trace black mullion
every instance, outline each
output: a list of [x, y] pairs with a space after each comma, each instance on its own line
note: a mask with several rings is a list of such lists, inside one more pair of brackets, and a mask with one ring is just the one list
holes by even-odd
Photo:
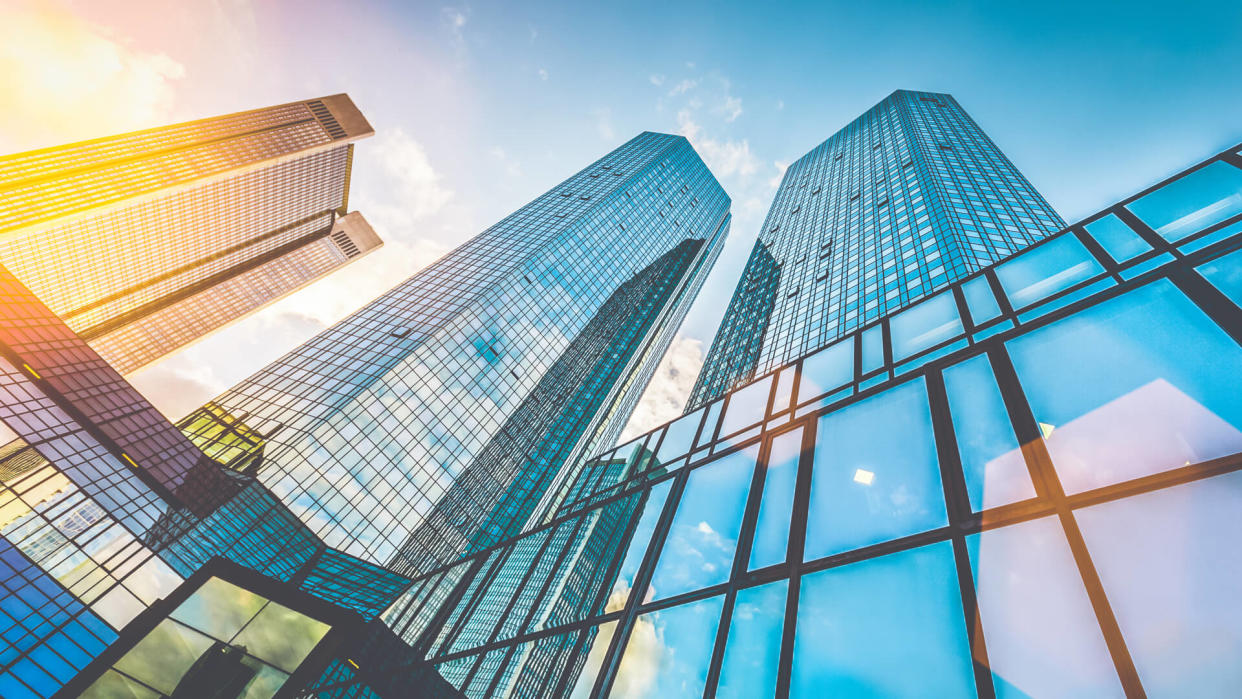
[[1169, 279], [1194, 303], [1237, 343], [1242, 344], [1242, 309], [1204, 278], [1191, 268], [1185, 267], [1170, 272]]
[[995, 265], [983, 272], [983, 277], [992, 291], [999, 308], [1001, 309], [1001, 317], [1012, 320], [1016, 324], [1017, 322], [1016, 313], [1009, 300], [998, 278], [995, 274], [995, 268], [1000, 265]]
[[891, 378], [894, 373], [894, 363], [890, 335], [889, 320], [887, 316], [880, 320], [882, 352], [884, 368], [883, 372]]
[[1184, 256], [1162, 236], [1135, 215], [1123, 205], [1117, 205], [1108, 211], [1114, 214], [1136, 233], [1155, 250], [1171, 253], [1176, 259]]
[[[787, 696], [790, 690], [794, 642], [796, 631], [797, 610], [800, 587], [800, 572], [804, 555], [811, 480], [815, 445], [817, 420], [807, 420], [802, 428], [802, 439], [792, 512], [786, 564], [788, 579], [788, 587], [781, 645], [778, 663], [777, 687], [776, 696], [780, 697]], [[856, 362], [861, 362], [858, 350], [860, 341], [855, 340]]]
[[436, 637], [468, 590], [471, 583], [480, 570], [485, 564], [487, 556], [478, 556], [460, 580], [455, 584], [453, 589], [441, 604], [438, 610], [415, 642], [411, 644], [414, 650], [418, 652], [420, 656], [425, 658], [431, 647], [435, 643]]
[[1071, 230], [1070, 235], [1078, 240], [1107, 272], [1118, 282], [1122, 281], [1120, 274], [1120, 264], [1103, 248], [1104, 247], [1083, 229], [1076, 227]]
[[720, 673], [724, 650], [726, 644], [739, 582], [746, 577], [753, 540], [754, 531], [766, 479], [767, 465], [771, 454], [772, 438], [763, 441], [756, 463], [740, 530], [729, 580], [706, 680], [704, 696], [714, 696]]
[[1221, 159], [1228, 162], [1238, 168], [1242, 168], [1242, 156], [1239, 156], [1236, 152], [1231, 151], [1220, 154]]
[[939, 371], [929, 371], [925, 376], [938, 459], [943, 484], [946, 507], [952, 534], [952, 545], [965, 625], [971, 650], [974, 677], [978, 694], [985, 699], [996, 697], [973, 577], [973, 572], [966, 545], [964, 528], [972, 520], [972, 510], [961, 464], [959, 451], [942, 375]]
[[[1006, 405], [1010, 410], [1014, 428], [1023, 444], [1023, 451], [1041, 474], [1048, 497], [1054, 506], [1106, 643], [1123, 688], [1128, 697], [1145, 697], [1146, 695], [1124, 637], [1065, 494], [1039, 430], [1037, 422], [1017, 376], [1016, 371], [1003, 345], [997, 345], [990, 353]], [[1023, 436], [1034, 436], [1028, 445]]]
[[690, 469], [683, 469], [674, 479], [669, 493], [630, 592], [630, 597], [620, 617], [592, 690], [592, 697], [605, 696], [609, 692], [621, 659], [621, 655], [638, 614], [642, 596], [649, 584], [686, 484]]
[[973, 335], [978, 325], [971, 315], [963, 293], [961, 285], [955, 285], [949, 289], [952, 295], [967, 338], [973, 342]]

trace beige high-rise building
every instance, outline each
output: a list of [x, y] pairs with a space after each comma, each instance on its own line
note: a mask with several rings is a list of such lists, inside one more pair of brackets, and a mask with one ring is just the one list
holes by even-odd
[[0, 261], [119, 372], [129, 373], [296, 290], [383, 244], [363, 217], [347, 210], [354, 142], [375, 132], [347, 95], [341, 94], [0, 157]]

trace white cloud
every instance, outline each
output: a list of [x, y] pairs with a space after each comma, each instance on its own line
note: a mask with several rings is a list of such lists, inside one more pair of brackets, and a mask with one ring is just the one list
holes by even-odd
[[548, 71], [542, 67], [537, 70], [538, 77], [543, 81], [547, 81], [549, 76]]
[[665, 655], [672, 652], [665, 644], [660, 632], [649, 614], [637, 618], [626, 646], [624, 658], [614, 680], [612, 691], [609, 696], [627, 699], [635, 699], [649, 697], [651, 688], [659, 674]]
[[698, 80], [690, 79], [683, 79], [667, 92], [669, 97], [674, 97], [686, 93], [695, 88], [698, 84]]
[[159, 125], [170, 120], [176, 82], [185, 76], [185, 67], [165, 54], [141, 51], [131, 46], [127, 39], [77, 17], [68, 9], [54, 3], [33, 3], [20, 1], [0, 6], [0, 94], [5, 102], [0, 112], [0, 146], [5, 152], [40, 147]]
[[673, 341], [657, 368], [654, 375], [623, 432], [620, 441], [624, 442], [681, 415], [703, 362], [703, 346], [701, 340], [686, 338], [678, 335]]
[[774, 161], [773, 164], [776, 171], [773, 177], [769, 180], [768, 184], [771, 189], [775, 189], [778, 188], [783, 177], [789, 166], [789, 163], [778, 161]]
[[731, 122], [737, 119], [743, 112], [741, 99], [730, 95], [726, 95], [722, 104], [718, 109], [724, 116], [726, 122]]
[[716, 177], [728, 177], [734, 175], [748, 176], [755, 173], [759, 167], [758, 158], [751, 152], [748, 141], [744, 139], [739, 141], [727, 140], [721, 141], [704, 136], [701, 127], [694, 119], [690, 110], [681, 110], [678, 114], [679, 131], [689, 139]]
[[441, 177], [432, 166], [423, 146], [398, 127], [382, 132], [365, 146], [378, 156], [378, 167], [392, 188], [387, 201], [369, 203], [364, 213], [384, 238], [385, 232], [378, 229], [407, 229], [415, 223], [440, 211], [453, 198], [453, 192], [442, 185]]
[[658, 87], [663, 85], [666, 79], [664, 75], [660, 74], [651, 74], [648, 79], [651, 84]]

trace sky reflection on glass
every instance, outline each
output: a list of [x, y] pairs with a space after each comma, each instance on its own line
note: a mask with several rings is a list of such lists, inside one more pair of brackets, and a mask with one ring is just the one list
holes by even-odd
[[788, 587], [788, 579], [740, 590], [735, 600], [716, 693], [717, 698], [733, 697], [744, 699], [755, 697], [772, 697], [775, 693]]
[[748, 569], [756, 569], [785, 562], [787, 555], [788, 541], [803, 430], [800, 428], [774, 437], [768, 458], [761, 502], [755, 528]]
[[[942, 526], [948, 524], [932, 434], [931, 418], [924, 381], [918, 378], [819, 419], [807, 525], [805, 560], [810, 560]], [[891, 438], [877, 439], [875, 435], [887, 435]]]
[[1168, 241], [1173, 242], [1242, 212], [1242, 170], [1221, 161], [1216, 161], [1165, 186], [1125, 206]]
[[800, 594], [790, 697], [961, 697], [974, 695], [973, 674], [951, 544], [943, 542], [803, 576]]
[[1091, 235], [1116, 262], [1125, 262], [1140, 254], [1151, 250], [1151, 246], [1114, 214], [1110, 213], [1098, 220], [1084, 226]]
[[1242, 250], [1237, 250], [1198, 267], [1197, 271], [1236, 304], [1242, 306]]
[[1242, 374], [1242, 349], [1169, 282], [1162, 279], [1006, 343], [1065, 490], [1074, 493], [1242, 451], [1242, 396], [1237, 389], [1237, 377]]
[[694, 470], [690, 474], [653, 575], [651, 585], [653, 599], [661, 599], [724, 582], [729, 578], [730, 572], [755, 463], [754, 449], [747, 449], [729, 455]]
[[605, 612], [611, 612], [623, 608], [632, 588], [634, 579], [639, 569], [671, 487], [672, 481], [667, 480], [651, 488], [620, 568], [617, 579], [607, 602]]
[[669, 609], [646, 613], [637, 618], [627, 643], [610, 697], [688, 697], [701, 696], [705, 686], [713, 647], [723, 605], [723, 596], [717, 596]]

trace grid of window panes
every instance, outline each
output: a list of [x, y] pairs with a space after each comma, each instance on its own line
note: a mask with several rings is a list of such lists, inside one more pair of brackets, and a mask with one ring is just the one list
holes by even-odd
[[[369, 129], [334, 140], [305, 103], [294, 104], [0, 158], [0, 189], [7, 213], [0, 229], [0, 254], [11, 272], [88, 341], [96, 341], [122, 373], [130, 372], [227, 321], [234, 320], [263, 305], [265, 295], [217, 297], [202, 292], [283, 255], [306, 257], [327, 234], [347, 200], [353, 140], [370, 134]], [[323, 274], [346, 261], [338, 255], [334, 265], [313, 269], [292, 258], [282, 265], [297, 274], [266, 275], [267, 287], [285, 294], [306, 281], [305, 274]], [[182, 313], [164, 314], [162, 320], [180, 323], [155, 336], [118, 332], [181, 302]], [[217, 320], [214, 326], [184, 313], [187, 302]], [[356, 111], [343, 96], [333, 103], [340, 112]]]
[[[863, 691], [888, 696], [1233, 696], [1238, 685], [1242, 610], [1234, 590], [1242, 559], [1235, 542], [1242, 533], [1242, 253], [1242, 158], [1234, 148], [1154, 186], [820, 352], [811, 354], [598, 458], [544, 527], [418, 580], [387, 614], [387, 620], [469, 697], [492, 696], [518, 679], [537, 696], [825, 696]], [[594, 577], [594, 587], [547, 584], [541, 572], [554, 565], [561, 581]], [[585, 544], [597, 534], [615, 542], [604, 555]]]
[[748, 269], [734, 296], [761, 295], [763, 299], [737, 303], [738, 314], [757, 306], [770, 308], [759, 353], [738, 345], [728, 331], [735, 324], [755, 326], [746, 316], [725, 315], [719, 341], [714, 342], [690, 402], [694, 408], [763, 372], [823, 346], [845, 334], [909, 304], [1061, 228], [1065, 223], [950, 95], [898, 90], [788, 167], [758, 238], [779, 264], [779, 283], [774, 290], [745, 281], [765, 271]]
[[[701, 241], [698, 257], [680, 283], [686, 289], [696, 289], [727, 232], [729, 199], [684, 138], [644, 132], [333, 327], [246, 380], [215, 401], [268, 440], [259, 478], [326, 543], [374, 562], [387, 562], [538, 384], [619, 286], [685, 241]], [[648, 376], [659, 355], [645, 348], [665, 346], [693, 297], [682, 292], [672, 295], [623, 374], [599, 390], [612, 391], [598, 413], [609, 417], [617, 405], [630, 405], [645, 386], [631, 380], [635, 374]], [[575, 455], [617, 433], [627, 415], [618, 415], [573, 436]]]

